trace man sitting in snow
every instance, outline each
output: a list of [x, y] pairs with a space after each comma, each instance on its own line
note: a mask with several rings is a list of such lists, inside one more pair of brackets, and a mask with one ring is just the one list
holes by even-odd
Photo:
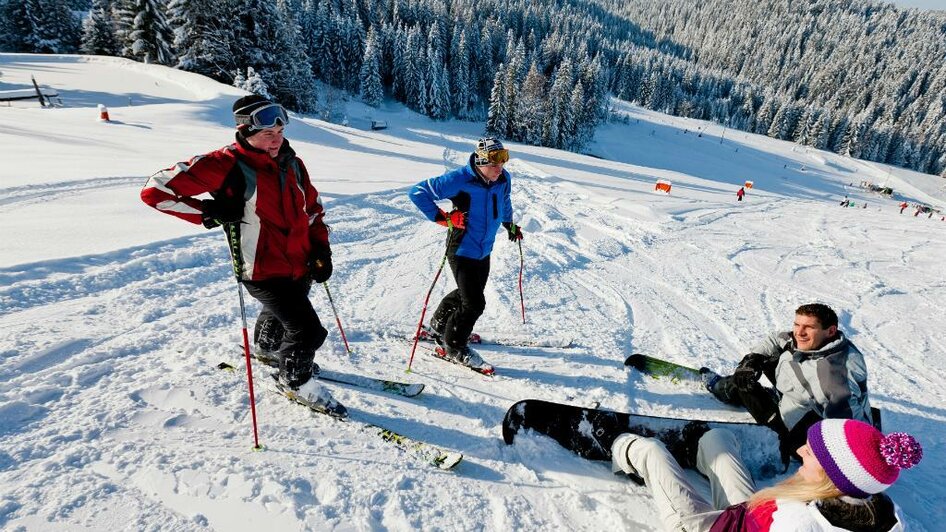
[[[793, 330], [772, 334], [745, 356], [731, 376], [721, 376], [705, 367], [700, 370], [707, 389], [723, 402], [746, 408], [758, 423], [768, 426], [779, 435], [783, 457], [786, 461], [805, 441], [808, 428], [819, 420], [829, 418], [847, 418], [873, 423], [867, 388], [867, 371], [863, 355], [838, 329], [838, 317], [832, 309], [824, 304], [815, 303], [800, 306], [796, 311]], [[775, 385], [774, 389], [764, 387], [757, 381], [763, 373]]]

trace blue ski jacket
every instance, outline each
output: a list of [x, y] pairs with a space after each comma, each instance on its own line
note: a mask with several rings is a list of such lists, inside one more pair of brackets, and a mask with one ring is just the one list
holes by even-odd
[[427, 179], [413, 186], [409, 193], [410, 199], [430, 221], [434, 221], [439, 211], [436, 201], [450, 199], [455, 209], [464, 211], [466, 228], [463, 233], [456, 255], [480, 260], [490, 255], [493, 247], [497, 230], [505, 222], [512, 222], [513, 212], [511, 201], [511, 181], [509, 173], [505, 170], [495, 182], [489, 183], [478, 175], [472, 167], [472, 155], [466, 166], [448, 172], [438, 177]]

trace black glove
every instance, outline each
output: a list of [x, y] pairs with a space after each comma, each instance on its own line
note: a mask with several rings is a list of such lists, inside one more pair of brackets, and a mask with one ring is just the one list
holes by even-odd
[[333, 266], [331, 258], [332, 253], [329, 246], [319, 248], [312, 253], [310, 263], [309, 276], [313, 282], [320, 283], [324, 283], [331, 277], [333, 270]]
[[745, 356], [739, 364], [733, 374], [733, 380], [740, 389], [747, 389], [754, 383], [756, 383], [762, 374], [764, 365], [768, 361], [764, 354], [751, 353]]
[[503, 222], [503, 226], [506, 228], [508, 237], [510, 241], [515, 241], [523, 239], [523, 235], [519, 226], [512, 222]]
[[226, 223], [241, 222], [243, 214], [243, 205], [236, 202], [230, 202], [213, 199], [202, 200], [202, 223], [207, 229], [212, 229]]

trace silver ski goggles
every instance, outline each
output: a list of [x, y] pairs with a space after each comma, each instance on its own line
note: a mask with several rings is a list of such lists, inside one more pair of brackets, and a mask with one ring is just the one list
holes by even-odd
[[286, 126], [289, 122], [289, 118], [285, 109], [280, 104], [270, 103], [254, 110], [247, 114], [241, 112], [246, 108], [238, 110], [234, 113], [235, 120], [238, 125], [246, 125], [255, 130], [260, 130], [275, 127], [279, 125]]

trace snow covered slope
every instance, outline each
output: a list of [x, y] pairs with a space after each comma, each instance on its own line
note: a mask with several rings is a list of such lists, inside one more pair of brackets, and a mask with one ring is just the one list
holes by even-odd
[[[151, 211], [137, 197], [152, 172], [231, 141], [230, 105], [239, 92], [196, 75], [114, 59], [0, 54], [0, 90], [25, 87], [31, 73], [62, 95], [66, 108], [0, 107], [0, 229], [0, 526], [5, 529], [184, 530], [652, 530], [658, 522], [647, 491], [612, 475], [607, 465], [583, 461], [541, 437], [520, 437], [511, 448], [502, 444], [500, 422], [507, 407], [519, 399], [536, 398], [640, 412], [710, 418], [730, 414], [706, 410], [702, 393], [627, 374], [621, 363], [632, 351], [659, 354], [678, 361], [730, 370], [760, 334], [790, 326], [794, 307], [818, 299], [838, 309], [844, 329], [867, 356], [874, 404], [885, 410], [885, 427], [914, 433], [925, 447], [926, 459], [890, 490], [915, 530], [938, 530], [945, 517], [941, 466], [946, 456], [944, 269], [946, 222], [899, 213], [898, 203], [847, 185], [868, 181], [891, 186], [910, 201], [946, 205], [942, 179], [842, 157], [731, 130], [697, 121], [669, 117], [619, 103], [629, 123], [603, 125], [587, 155], [512, 144], [513, 204], [524, 230], [526, 325], [519, 318], [518, 248], [498, 239], [480, 334], [575, 340], [571, 348], [482, 347], [500, 376], [492, 381], [418, 353], [412, 374], [405, 374], [409, 345], [398, 337], [411, 334], [442, 252], [443, 229], [424, 221], [406, 198], [407, 186], [463, 163], [482, 124], [429, 121], [394, 105], [376, 111], [350, 102], [351, 128], [300, 117], [286, 131], [327, 201], [335, 264], [331, 288], [355, 354], [347, 356], [335, 326], [316, 359], [323, 367], [427, 384], [424, 394], [413, 400], [331, 385], [357, 419], [380, 424], [467, 456], [452, 473], [411, 462], [399, 449], [349, 424], [311, 415], [264, 388], [266, 368], [256, 367], [262, 452], [253, 452], [245, 376], [215, 369], [221, 360], [239, 366], [239, 306], [222, 235]], [[324, 292], [316, 286], [311, 296], [325, 323], [334, 322]], [[113, 124], [97, 123], [97, 103], [108, 104]], [[745, 180], [755, 181], [744, 202], [736, 203], [734, 193]], [[671, 195], [652, 192], [656, 178], [674, 182]], [[452, 287], [449, 278], [434, 289], [433, 305]], [[370, 118], [388, 121], [386, 131], [367, 131]], [[858, 208], [837, 206], [846, 193]]]

